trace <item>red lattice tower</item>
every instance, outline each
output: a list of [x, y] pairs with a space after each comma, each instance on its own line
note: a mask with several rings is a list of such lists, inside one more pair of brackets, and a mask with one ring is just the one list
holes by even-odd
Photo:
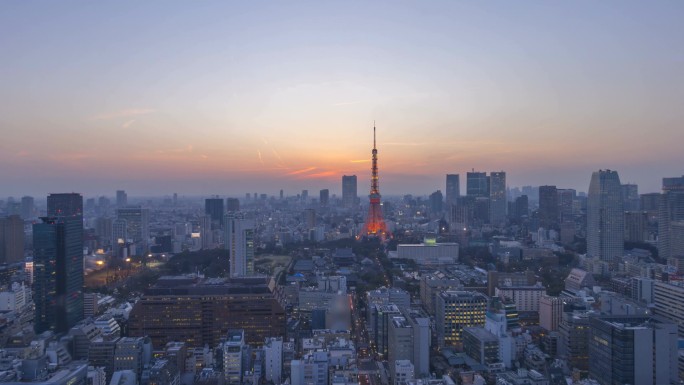
[[379, 190], [379, 178], [378, 173], [376, 139], [375, 134], [376, 129], [374, 123], [374, 144], [372, 152], [371, 185], [369, 198], [370, 200], [370, 204], [368, 214], [362, 230], [358, 237], [378, 237], [383, 240], [387, 238], [389, 235], [386, 224], [383, 218], [381, 203], [381, 196]]

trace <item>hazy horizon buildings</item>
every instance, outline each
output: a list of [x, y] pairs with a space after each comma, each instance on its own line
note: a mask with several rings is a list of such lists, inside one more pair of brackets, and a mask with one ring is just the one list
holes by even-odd
[[499, 172], [490, 172], [490, 192], [489, 196], [490, 200], [490, 223], [495, 226], [500, 226], [504, 224], [506, 220], [507, 206], [506, 183], [506, 174], [503, 170]]
[[24, 230], [24, 222], [20, 216], [15, 214], [4, 218], [0, 218], [0, 264], [6, 263], [10, 264], [24, 261], [24, 241], [25, 237]]
[[446, 190], [445, 188], [446, 195], [446, 206], [447, 210], [450, 210], [451, 206], [458, 204], [458, 200], [460, 197], [460, 174], [446, 174]]
[[125, 220], [126, 224], [126, 242], [139, 243], [146, 249], [149, 238], [149, 209], [137, 206], [133, 207], [120, 208], [116, 210], [118, 220]]
[[587, 255], [601, 260], [610, 262], [617, 258], [621, 258], [624, 253], [624, 215], [621, 184], [617, 171], [605, 170], [600, 170], [593, 173], [589, 187], [587, 207]]
[[342, 199], [344, 207], [349, 208], [355, 208], [358, 200], [357, 175], [349, 175], [351, 176], [343, 175], [342, 178]]
[[467, 179], [467, 196], [476, 198], [479, 197], [484, 197], [489, 198], [490, 194], [490, 180], [486, 173], [487, 172], [478, 172], [474, 171], [469, 172], [468, 171], [466, 175]]
[[558, 198], [558, 191], [556, 186], [539, 186], [539, 208], [538, 212], [539, 226], [548, 229], [554, 229], [558, 227], [559, 209]]
[[677, 222], [684, 221], [684, 176], [681, 177], [663, 178], [662, 183], [662, 193], [659, 198], [658, 217], [658, 248], [660, 257], [666, 259], [671, 257], [680, 256], [672, 254], [673, 232], [673, 225]]
[[205, 214], [209, 216], [212, 223], [218, 226], [223, 226], [224, 220], [224, 199], [217, 197], [213, 198], [209, 198], [205, 199]]
[[47, 216], [50, 217], [73, 216], [82, 216], [83, 212], [83, 199], [80, 193], [50, 193], [47, 198]]
[[128, 206], [128, 198], [127, 193], [123, 190], [117, 190], [116, 193], [116, 202], [117, 208], [123, 208]]

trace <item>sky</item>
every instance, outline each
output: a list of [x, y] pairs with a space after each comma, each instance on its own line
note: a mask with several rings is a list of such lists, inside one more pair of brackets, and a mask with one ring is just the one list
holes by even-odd
[[276, 194], [281, 188], [288, 195], [325, 188], [341, 194], [341, 175], [358, 175], [360, 195], [369, 187], [373, 121], [377, 127], [381, 191], [384, 195], [425, 194], [445, 187], [445, 173], [506, 170], [508, 186], [550, 185], [587, 191], [592, 170], [617, 169], [622, 182], [639, 183], [640, 193], [659, 191], [661, 178], [684, 175], [684, 2], [602, 1], [543, 2], [539, 1], [386, 1], [237, 2], [215, 1], [5, 1], [0, 2], [0, 196], [45, 195], [50, 192], [75, 191], [88, 195], [113, 195], [115, 189], [126, 189], [130, 196], [181, 194], [242, 196], [246, 192]]

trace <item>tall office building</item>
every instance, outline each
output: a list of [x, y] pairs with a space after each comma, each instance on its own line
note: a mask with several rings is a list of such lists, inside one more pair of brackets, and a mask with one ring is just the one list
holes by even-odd
[[319, 202], [321, 206], [327, 206], [329, 203], [329, 190], [327, 189], [321, 189], [319, 195]]
[[558, 205], [559, 223], [572, 222], [574, 219], [573, 215], [574, 211], [574, 202], [576, 198], [576, 190], [572, 189], [557, 189], [558, 197]]
[[488, 298], [484, 295], [477, 292], [461, 291], [445, 291], [436, 296], [436, 316], [435, 320], [439, 347], [458, 346], [462, 345], [462, 336], [463, 328], [468, 327], [483, 327], [485, 324], [485, 319], [488, 303]]
[[245, 332], [241, 329], [229, 330], [226, 340], [222, 345], [223, 370], [225, 378], [227, 384], [232, 385], [238, 385], [243, 384], [243, 373], [248, 370], [245, 364], [245, 357], [248, 353], [246, 349], [248, 348], [245, 343]]
[[225, 217], [225, 234], [224, 239], [226, 248], [229, 252], [230, 264], [230, 273], [231, 277], [254, 275], [255, 224], [253, 220], [246, 219], [241, 215], [230, 214]]
[[344, 175], [342, 178], [342, 199], [344, 207], [349, 208], [355, 208], [358, 200], [357, 196], [358, 192], [357, 187], [357, 176], [355, 175], [348, 176]]
[[559, 215], [558, 193], [556, 186], [539, 186], [539, 206], [538, 215], [540, 228], [541, 227], [548, 229], [554, 229], [558, 227]]
[[117, 219], [126, 221], [126, 241], [137, 243], [142, 243], [145, 248], [149, 238], [149, 209], [140, 207], [129, 207], [117, 209]]
[[60, 217], [65, 216], [69, 217], [74, 216], [82, 216], [83, 210], [83, 199], [81, 195], [77, 193], [53, 193], [48, 195], [47, 200], [47, 217]]
[[5, 263], [11, 264], [24, 261], [24, 222], [19, 215], [11, 215], [5, 218], [0, 218], [0, 264]]
[[674, 240], [672, 234], [674, 222], [684, 221], [684, 176], [681, 177], [667, 178], [663, 178], [662, 187], [663, 192], [660, 197], [658, 212], [658, 241], [659, 257], [666, 259], [680, 255], [673, 255], [671, 245]]
[[622, 258], [624, 251], [624, 215], [621, 184], [617, 171], [600, 170], [593, 173], [588, 191], [587, 214], [587, 254], [605, 261], [612, 261], [616, 258]]
[[490, 223], [496, 226], [505, 225], [507, 206], [506, 183], [506, 173], [502, 171], [500, 172], [491, 172], [490, 175]]
[[440, 214], [443, 210], [443, 196], [440, 190], [438, 190], [430, 195], [429, 197], [430, 211], [431, 214], [436, 215]]
[[25, 196], [21, 198], [21, 215], [24, 220], [26, 220], [34, 218], [34, 209], [35, 211], [34, 202], [34, 198], [30, 196]]
[[227, 198], [226, 201], [226, 209], [228, 213], [232, 213], [236, 212], [240, 210], [240, 202], [238, 198]]
[[466, 176], [467, 178], [467, 196], [472, 197], [489, 197], [489, 178], [485, 172], [475, 172], [474, 170], [471, 172], [467, 172]]
[[209, 216], [212, 223], [223, 226], [224, 216], [224, 202], [222, 198], [214, 197], [216, 198], [209, 198], [205, 199], [205, 214]]
[[640, 210], [640, 197], [638, 193], [638, 185], [634, 184], [621, 184], [621, 190], [623, 201], [623, 207], [625, 211], [636, 211]]
[[83, 227], [80, 215], [72, 217], [49, 217], [43, 218], [43, 223], [33, 224], [34, 266], [34, 291], [33, 296], [35, 304], [35, 329], [38, 333], [48, 330], [52, 330], [56, 332], [66, 332], [84, 318], [83, 295], [82, 291], [84, 282], [83, 259]]
[[116, 200], [117, 208], [123, 208], [127, 206], [128, 206], [128, 204], [127, 193], [123, 190], [117, 190], [116, 193]]
[[208, 249], [212, 247], [213, 243], [212, 218], [207, 215], [199, 217], [199, 222], [201, 242], [202, 249]]
[[676, 325], [658, 317], [650, 316], [598, 316], [590, 318], [589, 359], [589, 376], [602, 385], [625, 384], [653, 385], [678, 383], [678, 368], [677, 329]]
[[457, 204], [460, 197], [460, 178], [459, 174], [446, 174], [446, 204], [447, 210], [450, 210], [450, 207]]

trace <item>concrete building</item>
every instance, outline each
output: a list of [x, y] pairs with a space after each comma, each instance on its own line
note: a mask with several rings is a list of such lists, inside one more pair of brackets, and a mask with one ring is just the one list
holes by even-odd
[[397, 360], [390, 366], [391, 370], [391, 375], [393, 385], [403, 385], [415, 378], [414, 365], [408, 360]]
[[556, 229], [558, 226], [560, 216], [558, 198], [558, 191], [556, 186], [539, 186], [539, 210], [538, 210], [539, 226], [548, 229]]
[[402, 259], [412, 259], [418, 264], [442, 264], [447, 263], [451, 264], [458, 261], [459, 253], [459, 243], [437, 243], [435, 238], [427, 236], [422, 244], [401, 244], [397, 245], [397, 258]]
[[458, 279], [454, 278], [447, 278], [442, 272], [436, 272], [434, 273], [426, 273], [421, 276], [420, 285], [420, 298], [423, 305], [428, 314], [433, 315], [435, 314], [435, 299], [437, 294], [442, 291], [451, 290], [459, 290], [463, 287]]
[[224, 237], [226, 249], [229, 251], [230, 261], [230, 275], [233, 277], [254, 275], [255, 229], [255, 224], [253, 220], [245, 219], [244, 216], [237, 214], [228, 214], [225, 219], [225, 233]]
[[625, 384], [653, 385], [664, 384], [674, 384], [678, 382], [677, 350], [677, 328], [675, 324], [654, 316], [599, 316], [590, 318], [589, 359], [589, 376], [597, 381], [602, 385]]
[[495, 295], [500, 298], [509, 300], [515, 303], [517, 310], [521, 312], [539, 312], [540, 297], [546, 293], [546, 289], [539, 282], [535, 285], [531, 286], [504, 286], [496, 288]]
[[467, 327], [463, 329], [463, 344], [464, 352], [470, 357], [482, 365], [489, 365], [495, 363], [500, 362], [499, 343], [498, 337], [488, 331], [482, 327]]
[[648, 212], [642, 211], [626, 211], [624, 219], [625, 229], [624, 231], [625, 241], [630, 242], [643, 242], [648, 239], [649, 225], [649, 221]]
[[327, 352], [323, 351], [319, 351], [306, 355], [298, 360], [292, 360], [291, 365], [291, 374], [290, 383], [293, 385], [328, 385], [328, 368], [329, 368]]
[[562, 319], [564, 302], [564, 298], [551, 296], [544, 294], [539, 298], [539, 325], [548, 331], [558, 331], [558, 327]]
[[233, 385], [241, 385], [244, 372], [249, 369], [244, 364], [247, 347], [245, 343], [245, 335], [244, 330], [229, 330], [225, 341], [222, 346], [223, 356], [223, 370], [226, 384]]
[[478, 292], [458, 291], [446, 291], [437, 296], [436, 319], [435, 318], [438, 341], [440, 348], [450, 346], [459, 346], [462, 342], [462, 330], [466, 327], [484, 326], [488, 300], [486, 296]]
[[276, 384], [280, 384], [283, 379], [283, 341], [282, 337], [270, 337], [266, 339], [263, 347], [265, 355], [265, 377], [266, 381], [270, 381]]
[[659, 316], [672, 322], [678, 325], [678, 330], [679, 336], [684, 338], [684, 284], [678, 283], [668, 283], [660, 281], [654, 281], [653, 286], [654, 313]]

